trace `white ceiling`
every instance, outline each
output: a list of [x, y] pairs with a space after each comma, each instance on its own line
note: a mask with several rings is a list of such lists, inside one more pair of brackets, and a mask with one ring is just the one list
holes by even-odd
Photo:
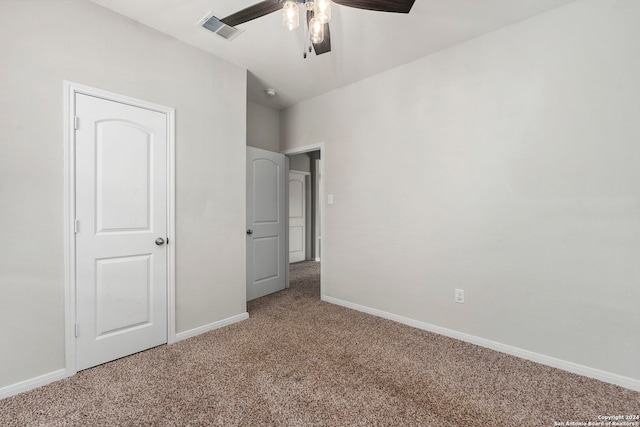
[[[220, 19], [256, 3], [260, 0], [91, 0], [96, 3], [242, 67], [248, 69], [248, 99], [272, 108], [281, 109], [309, 98], [368, 77], [486, 33], [518, 22], [576, 0], [416, 0], [410, 14], [381, 13], [345, 7], [334, 3], [332, 7], [331, 36], [332, 51], [319, 57], [312, 53], [303, 60], [303, 38], [301, 29], [291, 32], [283, 28], [281, 13], [277, 12], [237, 26], [245, 31], [230, 42], [197, 25], [209, 11]], [[274, 88], [278, 94], [271, 99], [264, 94], [267, 88]]]

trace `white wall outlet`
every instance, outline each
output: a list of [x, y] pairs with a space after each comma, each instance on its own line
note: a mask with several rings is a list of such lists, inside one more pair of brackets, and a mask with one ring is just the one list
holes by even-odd
[[332, 205], [334, 202], [334, 195], [332, 194], [328, 194], [327, 201], [329, 205]]
[[464, 290], [462, 289], [455, 289], [455, 296], [454, 298], [456, 303], [464, 303]]

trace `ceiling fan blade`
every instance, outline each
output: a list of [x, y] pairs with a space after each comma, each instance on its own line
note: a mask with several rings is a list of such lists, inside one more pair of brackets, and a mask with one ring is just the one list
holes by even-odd
[[[329, 25], [328, 23], [324, 25], [324, 37], [323, 42], [319, 43], [313, 43], [313, 47], [316, 55], [320, 55], [324, 53], [327, 53], [331, 51], [331, 45]], [[314, 16], [313, 11], [308, 10], [306, 14], [307, 26], [309, 26], [309, 22]]]
[[336, 3], [345, 6], [362, 9], [375, 11], [399, 13], [409, 13], [415, 1], [416, 0], [332, 0]]
[[246, 8], [222, 19], [220, 21], [227, 25], [232, 27], [266, 15], [282, 9], [282, 5], [279, 0], [266, 0]]
[[316, 55], [320, 55], [331, 51], [331, 45], [329, 25], [328, 23], [324, 25], [324, 38], [322, 42], [317, 44], [313, 44], [314, 52], [315, 50]]

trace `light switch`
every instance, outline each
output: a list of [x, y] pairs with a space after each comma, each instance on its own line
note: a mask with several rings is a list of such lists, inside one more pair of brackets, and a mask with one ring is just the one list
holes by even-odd
[[332, 194], [328, 194], [328, 199], [327, 203], [330, 205], [332, 205], [334, 202], [334, 195]]

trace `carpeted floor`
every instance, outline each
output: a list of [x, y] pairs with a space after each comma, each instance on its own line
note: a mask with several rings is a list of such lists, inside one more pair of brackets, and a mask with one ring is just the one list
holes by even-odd
[[292, 265], [290, 289], [250, 302], [249, 320], [168, 346], [163, 346], [81, 372], [72, 377], [11, 398], [0, 401], [0, 426], [308, 426], [483, 426], [530, 426], [585, 425], [599, 421], [599, 416], [640, 414], [640, 393], [572, 374], [319, 301], [319, 264], [311, 262]]

